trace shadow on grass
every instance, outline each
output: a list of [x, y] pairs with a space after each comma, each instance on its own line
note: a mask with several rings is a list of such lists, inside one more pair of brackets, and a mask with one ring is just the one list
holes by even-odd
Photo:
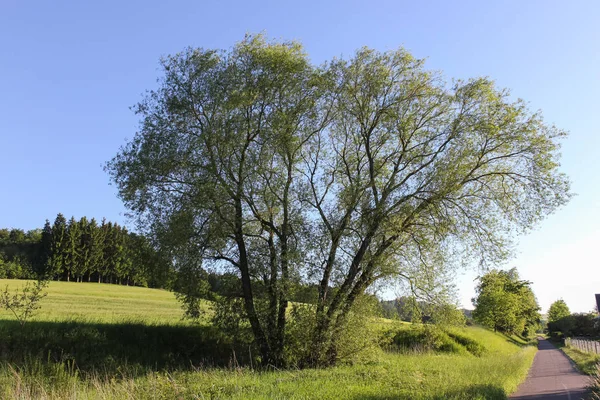
[[[507, 396], [504, 389], [491, 385], [473, 385], [472, 387], [462, 390], [454, 392], [450, 391], [445, 392], [432, 396], [431, 399], [436, 400], [462, 400], [475, 399], [498, 400], [506, 400]], [[365, 395], [367, 396], [362, 395], [355, 397], [356, 400], [360, 399], [373, 400], [411, 400], [415, 398], [415, 395]]]
[[513, 337], [509, 335], [505, 334], [501, 335], [508, 341], [520, 347], [524, 347], [532, 345], [533, 344], [527, 340], [529, 339], [526, 339], [520, 336], [518, 336], [521, 341], [517, 340]]
[[28, 322], [22, 330], [16, 321], [0, 320], [0, 361], [6, 362], [16, 365], [25, 365], [33, 361], [45, 363], [63, 363], [84, 372], [100, 371], [110, 373], [117, 373], [126, 367], [129, 372], [139, 369], [141, 373], [149, 370], [188, 370], [203, 366], [230, 366], [249, 362], [249, 355], [248, 345], [234, 345], [215, 328], [208, 326], [147, 325], [140, 323], [121, 323], [117, 324], [89, 323], [76, 321], [60, 322]]

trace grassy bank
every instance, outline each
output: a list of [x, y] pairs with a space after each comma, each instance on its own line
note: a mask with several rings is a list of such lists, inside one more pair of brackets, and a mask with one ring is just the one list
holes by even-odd
[[[525, 377], [535, 355], [535, 348], [526, 346], [517, 338], [510, 338], [476, 327], [449, 329], [430, 338], [435, 344], [430, 350], [392, 344], [376, 351], [367, 359], [359, 363], [324, 369], [256, 371], [249, 364], [248, 349], [234, 345], [207, 324], [196, 326], [180, 322], [181, 310], [170, 292], [97, 284], [56, 282], [51, 284], [40, 314], [22, 330], [5, 315], [0, 321], [0, 398], [43, 399], [231, 399], [505, 399]], [[380, 325], [402, 344], [422, 334], [420, 328], [388, 321]]]
[[584, 373], [590, 375], [594, 375], [598, 373], [597, 365], [600, 363], [600, 355], [596, 354], [583, 352], [575, 348], [567, 346], [561, 343], [552, 342], [553, 344], [561, 349], [576, 365], [579, 370]]

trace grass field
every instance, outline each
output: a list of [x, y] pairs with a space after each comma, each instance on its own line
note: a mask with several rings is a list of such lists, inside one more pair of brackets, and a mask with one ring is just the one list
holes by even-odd
[[[127, 321], [142, 321], [146, 323], [180, 323], [183, 315], [182, 310], [173, 293], [165, 290], [151, 289], [138, 287], [93, 283], [59, 282], [51, 281], [46, 291], [49, 295], [41, 301], [42, 311], [37, 313], [33, 320], [40, 321], [86, 320], [92, 322], [102, 322], [113, 323]], [[0, 291], [7, 286], [11, 289], [22, 287], [26, 281], [16, 280], [0, 279]], [[0, 310], [0, 318], [11, 318], [10, 314], [4, 310]]]
[[[207, 324], [197, 326], [181, 322], [181, 310], [173, 295], [166, 291], [98, 284], [53, 282], [35, 320], [27, 324], [23, 330], [4, 313], [0, 321], [0, 398], [43, 399], [358, 399], [505, 399], [525, 377], [536, 350], [516, 338], [509, 338], [478, 327], [454, 328], [443, 337], [452, 342], [452, 334], [461, 339], [452, 343], [452, 352], [385, 351], [380, 349], [368, 361], [326, 369], [313, 369], [278, 371], [256, 371], [242, 361], [247, 349], [236, 348]], [[237, 363], [215, 367], [209, 359], [231, 360], [232, 350], [236, 351]], [[398, 330], [414, 329], [411, 325], [385, 321], [381, 327]], [[477, 355], [461, 344], [477, 343], [483, 350]], [[0, 281], [0, 285], [21, 285], [19, 281]]]

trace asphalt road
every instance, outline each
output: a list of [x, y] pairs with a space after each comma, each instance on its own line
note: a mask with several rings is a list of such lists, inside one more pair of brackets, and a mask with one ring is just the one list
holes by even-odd
[[571, 362], [565, 355], [546, 340], [540, 340], [535, 358], [526, 380], [510, 398], [514, 400], [577, 400], [585, 398], [587, 392], [586, 388], [589, 384], [589, 378], [579, 372], [572, 366]]

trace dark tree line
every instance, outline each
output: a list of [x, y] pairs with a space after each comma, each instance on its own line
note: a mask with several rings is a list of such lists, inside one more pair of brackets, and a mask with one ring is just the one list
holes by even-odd
[[148, 240], [144, 237], [129, 231], [124, 227], [104, 219], [99, 223], [93, 218], [88, 220], [85, 216], [78, 220], [72, 217], [68, 220], [59, 213], [52, 224], [47, 220], [43, 228], [27, 232], [17, 229], [0, 229], [0, 276], [11, 278], [30, 278], [43, 275], [51, 279], [68, 281], [110, 283], [159, 287], [168, 287], [171, 275], [171, 267], [169, 259], [153, 248]]

